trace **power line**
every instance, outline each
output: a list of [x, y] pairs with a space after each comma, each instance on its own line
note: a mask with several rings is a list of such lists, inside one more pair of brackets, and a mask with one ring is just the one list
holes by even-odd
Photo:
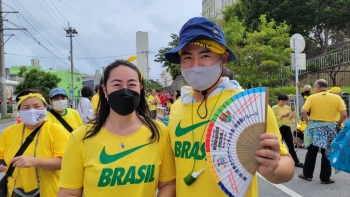
[[[123, 57], [127, 56], [126, 57], [134, 55], [138, 55], [134, 53], [130, 53], [132, 54], [126, 54], [122, 55], [112, 56], [96, 57], [86, 58], [87, 57], [73, 58], [76, 59], [93, 59], [91, 58], [98, 59], [112, 58], [119, 57]], [[5, 53], [8, 55], [20, 56], [29, 57], [45, 58], [52, 59], [67, 59], [65, 58], [53, 57], [37, 56], [33, 56], [20, 54], [10, 53]], [[35, 41], [37, 42], [36, 39]]]
[[[61, 47], [67, 48], [69, 45], [65, 42], [64, 42], [48, 31], [47, 31], [43, 25], [36, 20], [34, 16], [32, 16], [20, 2], [16, 0], [12, 0], [12, 1], [20, 10], [22, 14], [20, 14], [42, 37], [44, 37], [43, 34], [46, 34], [46, 36], [58, 45], [63, 46]], [[43, 31], [42, 33], [38, 31], [38, 29]], [[43, 39], [47, 40], [49, 42], [46, 38]]]
[[85, 52], [87, 55], [87, 57], [90, 57], [92, 61], [95, 66], [99, 67], [98, 63], [95, 58], [92, 57], [90, 53], [86, 48], [84, 44], [80, 38], [79, 34], [77, 37], [79, 38], [75, 40], [79, 41], [77, 42], [81, 47], [82, 45], [82, 48]]
[[53, 2], [52, 0], [50, 2], [52, 3], [54, 7], [62, 17], [68, 24], [68, 21], [62, 14]]
[[[39, 3], [39, 4], [48, 15], [61, 27], [61, 26], [56, 19], [55, 20], [53, 16], [51, 16], [51, 15], [44, 7], [40, 2], [39, 0], [36, 1]], [[63, 22], [61, 21], [63, 25], [64, 26], [65, 26]]]
[[[62, 23], [64, 27], [66, 27], [65, 23], [61, 20], [51, 8], [46, 1], [47, 0], [43, 0], [44, 2], [49, 8], [52, 12]], [[67, 23], [68, 23], [68, 22], [67, 21]]]
[[16, 10], [14, 8], [3, 2], [1, 3], [8, 7], [14, 10], [15, 12]]
[[[73, 8], [69, 6], [62, 1], [60, 1], [60, 2], [77, 13], [84, 17], [93, 23], [97, 25], [101, 28], [112, 34], [114, 36], [116, 36], [116, 34], [115, 32], [111, 32], [111, 31], [103, 27], [94, 21], [84, 15]], [[117, 36], [118, 37], [131, 45], [132, 45], [131, 43], [126, 40], [121, 38], [122, 37]]]

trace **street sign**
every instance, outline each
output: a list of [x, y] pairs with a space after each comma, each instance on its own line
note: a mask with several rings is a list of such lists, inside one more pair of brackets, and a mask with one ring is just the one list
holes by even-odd
[[305, 40], [301, 34], [296, 33], [296, 34], [293, 35], [290, 39], [290, 45], [292, 49], [295, 53], [300, 53], [304, 50], [306, 45]]
[[291, 53], [291, 67], [294, 71], [295, 69], [296, 64], [298, 68], [298, 70], [306, 70], [306, 54], [304, 53], [297, 53], [295, 56], [295, 53]]
[[71, 88], [69, 92], [71, 94], [73, 94], [73, 90]]

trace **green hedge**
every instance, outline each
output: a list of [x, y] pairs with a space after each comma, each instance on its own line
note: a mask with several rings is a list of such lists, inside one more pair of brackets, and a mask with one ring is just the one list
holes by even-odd
[[290, 87], [286, 87], [270, 88], [269, 91], [269, 104], [272, 106], [277, 104], [278, 102], [277, 98], [280, 93], [283, 93], [287, 95], [293, 94], [294, 96], [296, 93], [296, 88], [293, 86], [288, 86]]

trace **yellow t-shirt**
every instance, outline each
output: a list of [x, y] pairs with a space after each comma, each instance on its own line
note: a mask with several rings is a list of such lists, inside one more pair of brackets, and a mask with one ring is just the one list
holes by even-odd
[[344, 102], [339, 95], [333, 94], [334, 93], [323, 92], [319, 92], [308, 97], [308, 98], [302, 108], [303, 109], [307, 111], [311, 111], [309, 118], [311, 120], [316, 120], [328, 122], [335, 122], [336, 120], [336, 116], [337, 112], [341, 111], [346, 110], [346, 107]]
[[170, 111], [173, 104], [169, 102], [168, 103], [168, 108]]
[[148, 98], [148, 102], [150, 110], [151, 111], [157, 110], [157, 104], [151, 104], [149, 103], [155, 100], [159, 100], [157, 96], [156, 94], [156, 96], [150, 95]]
[[[65, 149], [69, 138], [68, 134], [62, 126], [46, 121], [31, 143], [27, 148], [23, 155], [33, 157], [35, 152], [37, 158], [61, 158]], [[23, 123], [12, 125], [5, 129], [0, 137], [0, 158], [3, 158], [9, 167], [11, 161], [19, 149], [22, 143], [26, 138], [33, 130], [25, 128], [22, 137], [22, 133], [24, 126]], [[38, 184], [35, 168], [31, 167], [32, 168], [15, 168], [12, 177], [8, 177], [8, 192], [7, 197], [11, 196], [14, 187], [24, 189], [25, 193], [37, 188]], [[38, 174], [40, 181], [40, 195], [44, 197], [57, 196], [58, 188], [58, 183], [60, 176], [60, 171], [53, 171], [37, 168]]]
[[[106, 197], [124, 196], [141, 197], [155, 197], [158, 182], [167, 182], [175, 179], [175, 167], [173, 153], [170, 144], [168, 129], [164, 124], [157, 122], [160, 128], [160, 138], [159, 142], [149, 143], [150, 131], [146, 126], [141, 127], [139, 130], [129, 136], [118, 136], [108, 131], [103, 127], [98, 134], [91, 138], [83, 140], [87, 130], [87, 125], [83, 125], [72, 133], [63, 158], [61, 177], [59, 185], [62, 188], [75, 189], [84, 187], [84, 197], [91, 197], [101, 196]], [[125, 146], [122, 150], [120, 146], [121, 142], [124, 142]]]
[[97, 110], [99, 99], [99, 94], [96, 93], [92, 98], [91, 101], [92, 107], [93, 105], [94, 114], [98, 113], [97, 112]]
[[[229, 98], [241, 91], [235, 91], [227, 90], [222, 93], [219, 98], [220, 93], [207, 99], [208, 116], [206, 120], [202, 120], [197, 114], [197, 109], [201, 102], [197, 102], [193, 103], [193, 114], [191, 114], [192, 110], [192, 104], [188, 104], [184, 105], [180, 102], [175, 102], [171, 111], [169, 121], [169, 128], [171, 143], [174, 151], [176, 168], [176, 194], [178, 197], [191, 196], [226, 197], [227, 195], [223, 192], [215, 181], [213, 176], [211, 173], [206, 160], [205, 143], [205, 134], [201, 143], [201, 138], [204, 132], [206, 132], [207, 121], [211, 119], [210, 115], [213, 110], [213, 115], [221, 105]], [[277, 135], [280, 143], [281, 155], [287, 155], [288, 151], [281, 142], [281, 136], [276, 121], [275, 117], [270, 107], [269, 106], [267, 121], [267, 133], [272, 133]], [[193, 172], [197, 172], [204, 168], [202, 173], [192, 185], [188, 186], [185, 184], [183, 179], [190, 173], [194, 162], [194, 157], [197, 157], [196, 164]], [[255, 175], [247, 192], [246, 197], [254, 197], [258, 196], [258, 187], [257, 176]], [[195, 126], [192, 131], [179, 137], [175, 135], [177, 127], [181, 125], [182, 128], [190, 127], [192, 123], [192, 117]], [[204, 114], [206, 109], [202, 106], [199, 110], [199, 114]], [[214, 110], [213, 108], [217, 100], [217, 103]]]
[[[74, 109], [68, 108], [66, 108], [65, 111], [66, 112], [62, 115], [61, 116], [72, 128], [74, 130], [82, 125], [83, 125], [83, 123], [79, 113]], [[60, 125], [64, 127], [60, 122], [61, 121], [57, 120], [55, 116], [50, 112], [47, 113], [47, 118], [49, 122], [52, 122]], [[67, 130], [66, 130], [66, 131], [70, 132]]]
[[285, 105], [282, 107], [278, 105], [276, 105], [272, 107], [272, 110], [274, 113], [277, 121], [278, 127], [284, 126], [288, 126], [291, 127], [291, 122], [292, 116], [290, 115], [287, 117], [282, 117], [282, 115], [286, 113], [291, 112], [291, 108], [290, 107]]

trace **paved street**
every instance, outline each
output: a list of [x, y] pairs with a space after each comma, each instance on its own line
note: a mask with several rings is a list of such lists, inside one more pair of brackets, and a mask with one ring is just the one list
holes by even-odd
[[[259, 197], [287, 197], [291, 196], [296, 197], [340, 197], [349, 196], [349, 190], [350, 174], [343, 172], [336, 174], [335, 175], [333, 170], [332, 178], [336, 181], [335, 184], [328, 185], [324, 185], [320, 184], [319, 176], [320, 168], [320, 164], [321, 154], [319, 154], [317, 159], [317, 163], [315, 169], [313, 181], [309, 182], [298, 178], [298, 174], [302, 173], [302, 168], [295, 168], [294, 178], [290, 182], [282, 184], [276, 185], [272, 184], [260, 177], [258, 178], [259, 182]], [[305, 158], [306, 150], [304, 149], [298, 149], [297, 154], [301, 162], [303, 162]], [[15, 124], [15, 122], [6, 123], [0, 124], [0, 131], [1, 131], [11, 124]]]

